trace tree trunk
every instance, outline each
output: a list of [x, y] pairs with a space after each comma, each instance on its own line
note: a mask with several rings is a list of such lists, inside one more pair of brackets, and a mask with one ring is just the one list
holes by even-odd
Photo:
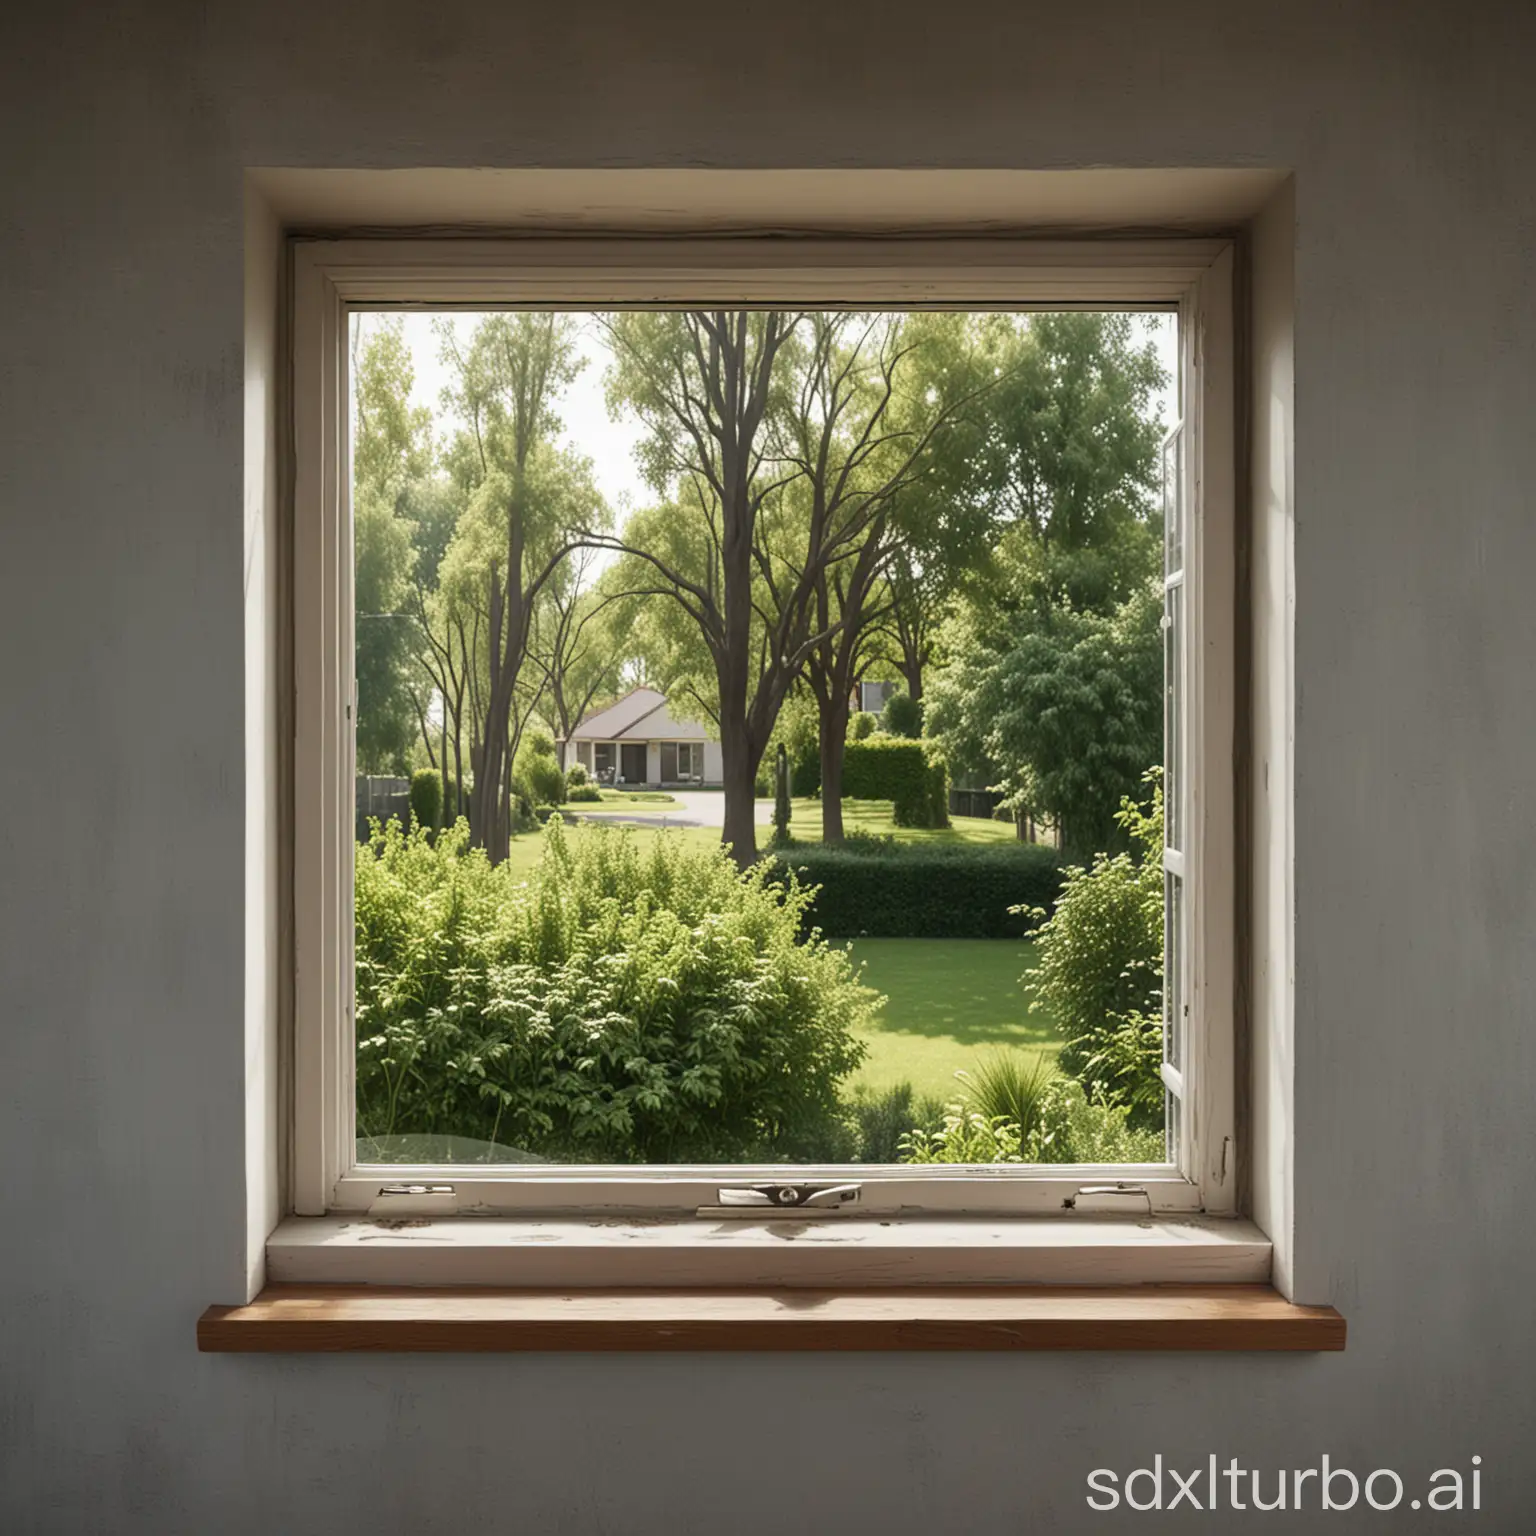
[[724, 799], [722, 844], [728, 847], [736, 864], [744, 871], [756, 861], [755, 806], [755, 777], [758, 764], [750, 750], [746, 730], [728, 731], [722, 728], [722, 750]]
[[921, 657], [915, 653], [907, 652], [897, 664], [899, 670], [907, 686], [907, 695], [915, 702], [920, 703], [923, 696], [923, 662]]
[[834, 686], [818, 699], [822, 816], [822, 841], [827, 844], [843, 842], [845, 837], [842, 803], [843, 766], [850, 709], [848, 689]]

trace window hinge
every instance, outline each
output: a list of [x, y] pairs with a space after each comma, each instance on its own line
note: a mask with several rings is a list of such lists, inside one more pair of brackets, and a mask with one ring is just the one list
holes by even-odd
[[1083, 1186], [1063, 1200], [1063, 1209], [1082, 1213], [1124, 1210], [1126, 1200], [1145, 1201], [1147, 1216], [1154, 1214], [1150, 1192], [1142, 1185], [1118, 1183]]
[[425, 1215], [452, 1215], [458, 1213], [456, 1187], [452, 1184], [399, 1183], [381, 1186], [369, 1209], [370, 1216], [386, 1218]]
[[753, 1217], [769, 1210], [792, 1210], [799, 1214], [825, 1215], [857, 1204], [861, 1198], [862, 1186], [858, 1183], [824, 1184], [766, 1183], [754, 1185], [718, 1188], [716, 1204], [697, 1207], [699, 1217]]

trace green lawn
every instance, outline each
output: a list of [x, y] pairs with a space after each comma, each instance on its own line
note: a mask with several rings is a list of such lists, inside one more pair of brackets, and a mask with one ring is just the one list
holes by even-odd
[[851, 1083], [879, 1090], [909, 1080], [918, 1094], [948, 1099], [958, 1091], [953, 1073], [975, 1059], [999, 1050], [1017, 1049], [1032, 1055], [1054, 1057], [1061, 1042], [1047, 1017], [1031, 1013], [1018, 979], [1033, 965], [1033, 945], [1026, 940], [864, 939], [848, 943], [854, 960], [864, 964], [864, 982], [888, 996], [876, 1027], [864, 1036], [870, 1053]]
[[628, 791], [602, 788], [598, 791], [602, 799], [598, 809], [609, 807], [627, 810], [674, 807], [679, 803], [672, 795], [663, 791], [650, 791], [644, 790]]
[[[892, 802], [845, 799], [842, 804], [845, 834], [858, 832], [870, 835], [892, 836], [899, 841], [978, 844], [1014, 841], [1016, 836], [1013, 823], [977, 818], [953, 818], [951, 827], [946, 829], [901, 828], [894, 824]], [[822, 833], [822, 804], [818, 798], [794, 798], [791, 805], [791, 836], [799, 842], [820, 842]]]
[[[951, 828], [938, 830], [899, 828], [894, 825], [891, 802], [844, 800], [845, 831], [894, 836], [900, 841], [975, 844], [1013, 841], [1015, 834], [1012, 824], [975, 818], [956, 818]], [[604, 802], [600, 805], [577, 803], [564, 808], [567, 817], [578, 817], [589, 810], [606, 811], [625, 815], [655, 813], [660, 821], [677, 801], [658, 792], [633, 792], [634, 800], [626, 805], [624, 792], [603, 790]], [[821, 801], [801, 797], [793, 801], [791, 831], [795, 839], [804, 843], [821, 841]], [[532, 870], [542, 851], [541, 831], [513, 836], [508, 860], [519, 873]], [[719, 846], [720, 832], [713, 827], [673, 828], [670, 832], [702, 847]], [[642, 842], [658, 835], [663, 828], [623, 822]], [[771, 825], [757, 827], [758, 849], [766, 851], [772, 831]], [[595, 817], [587, 825], [595, 828], [599, 819]]]
[[[668, 835], [684, 839], [694, 846], [718, 848], [720, 840], [719, 830], [712, 828], [669, 828], [615, 821], [605, 825], [594, 820], [585, 824], [567, 825], [567, 835], [575, 837], [610, 835], [616, 827], [632, 834], [639, 845], [643, 847], [666, 830]], [[531, 871], [543, 853], [542, 830], [512, 836], [508, 862], [516, 872], [525, 874]], [[578, 805], [568, 808], [571, 814], [579, 813], [582, 807]]]

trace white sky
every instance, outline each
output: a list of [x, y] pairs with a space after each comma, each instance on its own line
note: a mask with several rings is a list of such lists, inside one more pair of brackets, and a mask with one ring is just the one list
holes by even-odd
[[[634, 450], [643, 434], [638, 422], [627, 414], [617, 422], [609, 418], [602, 381], [611, 355], [592, 317], [580, 316], [578, 350], [585, 364], [567, 391], [559, 407], [566, 443], [593, 461], [596, 483], [620, 522], [629, 507], [644, 505], [651, 497], [636, 468]], [[440, 438], [449, 435], [453, 429], [439, 397], [450, 376], [439, 355], [439, 342], [432, 329], [436, 314], [414, 311], [402, 313], [404, 336], [411, 351], [415, 373], [412, 402], [432, 408]], [[1166, 371], [1172, 380], [1176, 358], [1176, 323], [1173, 315], [1149, 314], [1139, 317], [1146, 336], [1156, 342]], [[454, 316], [454, 322], [466, 335], [478, 317], [468, 312]], [[1158, 404], [1163, 421], [1171, 421], [1173, 393], [1172, 388]], [[361, 315], [358, 322], [364, 329], [375, 320], [369, 315]]]

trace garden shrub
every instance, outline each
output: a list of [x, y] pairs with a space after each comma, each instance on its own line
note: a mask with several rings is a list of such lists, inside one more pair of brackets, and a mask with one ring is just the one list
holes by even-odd
[[1107, 1102], [1101, 1095], [1090, 1095], [1074, 1077], [1058, 1076], [1046, 1091], [1040, 1110], [1040, 1123], [1031, 1145], [1032, 1160], [1047, 1163], [1110, 1164], [1166, 1162], [1165, 1133], [1159, 1128], [1132, 1126], [1130, 1105]]
[[921, 702], [913, 700], [907, 693], [898, 691], [890, 696], [886, 701], [880, 717], [880, 726], [885, 733], [893, 737], [916, 739], [922, 735], [923, 710]]
[[566, 770], [566, 778], [568, 789], [586, 785], [590, 782], [590, 776], [585, 766], [579, 759], [572, 762]]
[[901, 1161], [916, 1164], [1016, 1164], [1035, 1160], [1026, 1155], [1019, 1125], [1003, 1116], [989, 1116], [957, 1102], [949, 1107], [939, 1128], [932, 1131], [916, 1129], [901, 1139]]
[[821, 769], [819, 740], [813, 737], [808, 741], [803, 740], [797, 743], [791, 755], [791, 788], [793, 796], [803, 798], [815, 798], [821, 794]]
[[602, 799], [600, 789], [594, 784], [584, 782], [568, 786], [566, 794], [566, 801], [577, 803], [600, 803]]
[[903, 827], [947, 827], [948, 775], [943, 761], [931, 744], [881, 734], [847, 744], [844, 751], [843, 792], [849, 798], [892, 801], [895, 825]]
[[799, 844], [773, 852], [768, 861], [780, 880], [793, 868], [807, 885], [818, 887], [806, 915], [809, 922], [832, 937], [1018, 937], [1027, 931], [1031, 919], [1019, 910], [1050, 908], [1061, 883], [1054, 850], [1038, 845], [1002, 843], [985, 846], [960, 843], [916, 844], [875, 837], [850, 837], [843, 845]]
[[1129, 1106], [1137, 1128], [1159, 1125], [1164, 1109], [1160, 1082], [1163, 945], [1162, 796], [1154, 774], [1151, 804], [1144, 810], [1126, 799], [1118, 816], [1140, 854], [1099, 855], [1090, 868], [1067, 868], [1053, 914], [1039, 913], [1036, 966], [1022, 981], [1032, 998], [1031, 1011], [1048, 1013], [1066, 1040], [1058, 1059], [1063, 1071], [1082, 1080], [1090, 1096]]
[[879, 727], [878, 717], [873, 712], [857, 711], [852, 714], [849, 721], [848, 740], [861, 742], [876, 733]]
[[630, 831], [606, 828], [570, 833], [556, 817], [546, 831], [544, 856], [531, 875], [521, 876], [470, 848], [463, 823], [435, 839], [388, 825], [359, 851], [356, 876], [358, 1134], [466, 1137], [557, 1160], [643, 1162], [810, 1157], [845, 1138], [847, 1121], [837, 1088], [865, 1054], [855, 1032], [869, 1021], [877, 996], [858, 981], [847, 953], [801, 935], [809, 892], [760, 868], [741, 876], [725, 854], [663, 833], [642, 850]]
[[1027, 1131], [1008, 1114], [992, 1114], [972, 1102], [958, 1101], [948, 1106], [938, 1129], [917, 1128], [901, 1138], [901, 1161], [918, 1164], [1000, 1163], [1089, 1164], [1161, 1163], [1167, 1159], [1162, 1131], [1130, 1127], [1128, 1106], [1111, 1104], [1089, 1097], [1077, 1080], [1057, 1075], [1047, 1085], [1035, 1109], [1035, 1124]]
[[412, 814], [419, 825], [426, 828], [436, 828], [443, 808], [443, 782], [438, 770], [429, 768], [416, 771], [411, 777], [409, 795]]
[[878, 1091], [859, 1085], [848, 1100], [848, 1111], [853, 1124], [856, 1146], [854, 1160], [870, 1164], [894, 1164], [902, 1161], [903, 1139], [915, 1132], [931, 1133], [940, 1130], [945, 1109], [941, 1102], [928, 1096], [916, 1097], [910, 1082], [903, 1082]]
[[561, 804], [565, 798], [567, 780], [559, 765], [553, 741], [545, 732], [534, 730], [526, 733], [518, 748], [513, 765], [513, 789], [533, 806]]

